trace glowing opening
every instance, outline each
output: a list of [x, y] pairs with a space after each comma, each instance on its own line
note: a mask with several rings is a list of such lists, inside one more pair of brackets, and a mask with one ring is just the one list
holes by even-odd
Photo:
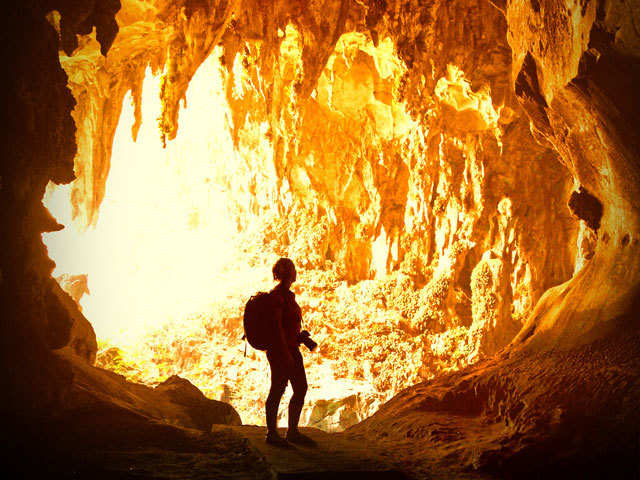
[[[250, 294], [273, 287], [270, 268], [279, 255], [256, 238], [278, 193], [274, 189], [273, 150], [267, 136], [268, 125], [263, 120], [245, 125], [244, 133], [252, 138], [235, 150], [230, 132], [231, 113], [225, 95], [225, 80], [217, 49], [202, 65], [190, 83], [180, 117], [178, 136], [163, 148], [156, 121], [161, 109], [159, 97], [161, 77], [147, 69], [142, 91], [142, 124], [135, 142], [130, 135], [135, 116], [131, 95], [127, 93], [114, 139], [109, 176], [97, 223], [86, 230], [71, 219], [71, 186], [49, 185], [43, 203], [66, 228], [59, 232], [42, 234], [51, 258], [57, 263], [52, 276], [88, 274], [89, 292], [78, 303], [94, 327], [99, 344], [98, 365], [116, 370], [131, 380], [154, 386], [175, 373], [190, 380], [208, 396], [230, 402], [239, 412], [245, 423], [264, 424], [263, 404], [269, 385], [269, 371], [265, 356], [251, 350], [243, 357], [241, 309]], [[371, 384], [361, 379], [349, 379], [338, 373], [338, 362], [317, 356], [304, 358], [311, 384], [302, 418], [303, 424], [325, 418], [316, 402], [356, 397], [367, 402], [361, 410], [371, 413], [388, 395], [380, 395]], [[234, 99], [240, 98], [247, 84], [235, 84]], [[328, 332], [316, 328], [316, 339], [328, 341]], [[121, 363], [105, 360], [109, 351], [121, 359]], [[300, 304], [310, 303], [317, 299], [301, 297]], [[234, 82], [247, 76], [239, 70]], [[351, 424], [363, 418], [352, 414]], [[246, 223], [238, 225], [241, 216]]]
[[63, 231], [44, 235], [45, 242], [57, 266], [53, 275], [88, 273], [91, 293], [80, 300], [83, 311], [95, 328], [98, 338], [122, 345], [129, 345], [154, 326], [181, 318], [187, 314], [207, 310], [215, 300], [215, 294], [228, 281], [221, 276], [235, 259], [233, 237], [237, 230], [229, 211], [229, 185], [224, 185], [228, 165], [234, 161], [233, 145], [225, 121], [226, 103], [224, 99], [221, 73], [212, 55], [198, 71], [187, 94], [188, 109], [181, 110], [179, 136], [163, 150], [155, 120], [160, 114], [160, 76], [154, 76], [148, 68], [143, 86], [142, 103], [144, 118], [136, 143], [130, 135], [134, 114], [131, 96], [127, 94], [114, 140], [110, 171], [106, 186], [106, 193], [95, 228], [83, 231], [70, 219], [69, 186], [49, 186], [44, 202], [54, 215], [67, 226]]
[[[42, 236], [57, 266], [53, 274], [87, 274], [89, 291], [79, 302], [96, 331], [99, 343], [98, 365], [115, 370], [134, 381], [154, 385], [174, 374], [187, 378], [208, 396], [232, 403], [246, 423], [264, 424], [263, 406], [270, 383], [265, 355], [251, 350], [243, 357], [241, 314], [247, 297], [274, 284], [269, 269], [280, 255], [292, 256], [303, 250], [294, 289], [304, 313], [304, 325], [320, 345], [316, 354], [304, 356], [310, 386], [301, 422], [333, 430], [363, 419], [396, 392], [438, 372], [460, 368], [477, 358], [477, 335], [467, 324], [444, 329], [458, 315], [454, 302], [465, 300], [471, 318], [473, 302], [488, 310], [493, 250], [486, 251], [486, 265], [475, 274], [482, 295], [465, 299], [466, 291], [453, 289], [462, 251], [473, 249], [473, 217], [439, 181], [433, 206], [432, 236], [422, 231], [428, 211], [417, 168], [410, 174], [406, 210], [399, 213], [407, 232], [433, 239], [433, 257], [423, 265], [426, 253], [418, 243], [403, 245], [396, 228], [380, 229], [367, 245], [356, 236], [356, 254], [370, 262], [358, 271], [362, 281], [348, 286], [344, 270], [362, 266], [349, 256], [339, 265], [320, 227], [339, 224], [345, 217], [342, 206], [365, 224], [382, 213], [368, 207], [380, 199], [372, 170], [387, 168], [384, 150], [395, 142], [407, 168], [424, 156], [427, 133], [408, 113], [396, 94], [404, 69], [390, 40], [382, 40], [377, 48], [362, 34], [343, 35], [320, 78], [313, 102], [306, 104], [317, 116], [297, 116], [295, 87], [301, 75], [300, 37], [293, 26], [287, 26], [281, 46], [281, 86], [287, 111], [277, 129], [285, 130], [311, 118], [318, 123], [307, 127], [306, 141], [351, 129], [363, 132], [379, 152], [373, 163], [351, 165], [349, 174], [325, 185], [330, 201], [318, 202], [318, 183], [360, 155], [357, 142], [335, 151], [335, 166], [320, 157], [325, 144], [312, 145], [302, 164], [293, 164], [288, 175], [276, 171], [274, 138], [263, 89], [265, 82], [254, 59], [256, 44], [238, 52], [229, 73], [221, 69], [219, 48], [200, 67], [187, 89], [177, 137], [163, 149], [158, 129], [160, 78], [147, 69], [142, 91], [142, 125], [135, 143], [130, 136], [135, 111], [127, 95], [114, 139], [110, 170], [97, 224], [85, 231], [71, 220], [70, 186], [49, 185], [44, 203], [67, 229]], [[488, 91], [474, 92], [460, 70], [452, 66], [436, 88], [440, 109], [450, 127], [463, 133], [497, 128], [497, 114]], [[499, 203], [504, 237], [512, 234], [506, 221], [511, 215], [510, 200]], [[326, 258], [326, 269], [302, 262], [310, 247], [319, 258]], [[524, 311], [531, 293], [523, 290], [521, 298], [514, 294], [514, 305]], [[519, 261], [514, 278], [530, 276], [528, 266]], [[481, 202], [481, 181], [473, 185], [474, 202]], [[444, 135], [440, 134], [439, 158], [445, 162]], [[299, 238], [295, 238], [301, 223], [311, 227]], [[462, 139], [449, 139], [462, 149]], [[322, 225], [312, 223], [324, 214]], [[485, 177], [481, 165], [475, 175]]]

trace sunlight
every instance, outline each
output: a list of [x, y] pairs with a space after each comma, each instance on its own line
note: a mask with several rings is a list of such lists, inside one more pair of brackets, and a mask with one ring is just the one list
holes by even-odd
[[224, 180], [226, 162], [233, 161], [233, 145], [225, 123], [227, 106], [223, 93], [223, 82], [217, 57], [213, 55], [199, 68], [189, 87], [186, 103], [190, 108], [181, 110], [179, 135], [163, 149], [156, 123], [161, 107], [159, 96], [160, 78], [147, 69], [142, 96], [143, 123], [136, 143], [132, 140], [130, 132], [135, 117], [130, 93], [125, 97], [122, 114], [114, 139], [110, 171], [106, 186], [106, 193], [96, 226], [82, 233], [70, 219], [69, 186], [49, 186], [44, 202], [57, 219], [68, 226], [63, 231], [43, 235], [51, 256], [57, 265], [53, 275], [88, 273], [91, 294], [81, 299], [82, 310], [92, 323], [99, 338], [123, 344], [133, 343], [147, 329], [153, 325], [183, 317], [189, 313], [203, 310], [213, 301], [212, 294], [221, 283], [220, 272], [233, 257], [231, 238], [236, 229], [228, 210]]

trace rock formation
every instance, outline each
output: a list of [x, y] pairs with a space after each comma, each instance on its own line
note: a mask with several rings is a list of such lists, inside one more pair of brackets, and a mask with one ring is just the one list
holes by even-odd
[[[411, 320], [416, 332], [471, 324], [471, 273], [482, 257], [508, 258], [500, 277], [507, 297], [495, 314], [508, 324], [508, 334], [477, 349], [489, 355], [507, 343], [545, 290], [570, 278], [575, 262], [578, 224], [566, 215], [557, 215], [555, 204], [563, 204], [572, 186], [570, 176], [559, 167], [554, 152], [537, 144], [529, 133], [528, 121], [507, 82], [511, 67], [504, 15], [488, 3], [482, 5], [458, 38], [447, 39], [447, 24], [464, 24], [468, 4], [462, 3], [413, 8], [409, 20], [416, 25], [429, 19], [419, 40], [398, 13], [380, 18], [374, 26], [375, 10], [349, 10], [346, 18], [323, 19], [330, 37], [320, 35], [317, 19], [303, 15], [299, 24], [287, 23], [301, 13], [285, 2], [277, 2], [273, 12], [258, 8], [273, 25], [257, 25], [251, 6], [237, 6], [244, 13], [230, 24], [222, 4], [207, 5], [206, 11], [216, 12], [223, 50], [221, 60], [227, 71], [227, 94], [233, 122], [233, 137], [248, 168], [233, 184], [255, 185], [257, 171], [263, 172], [260, 188], [248, 187], [246, 194], [255, 196], [253, 211], [239, 211], [243, 223], [252, 216], [264, 219], [269, 210], [296, 219], [276, 228], [283, 251], [303, 266], [324, 268], [328, 259], [352, 282], [399, 270], [411, 277], [413, 289], [423, 289], [424, 305], [418, 319]], [[89, 225], [96, 221], [109, 167], [110, 147], [125, 91], [132, 90], [137, 119], [132, 134], [139, 128], [141, 83], [147, 63], [154, 70], [177, 67], [165, 56], [168, 37], [178, 51], [189, 38], [197, 38], [192, 55], [179, 56], [190, 65], [164, 74], [161, 95], [165, 106], [158, 126], [169, 141], [178, 129], [177, 108], [195, 71], [217, 43], [200, 38], [212, 29], [196, 7], [187, 18], [165, 12], [163, 4], [143, 7], [125, 2], [120, 18], [121, 30], [108, 57], [102, 61], [96, 41], [87, 41], [82, 50], [62, 61], [78, 104], [74, 111], [79, 149], [72, 202], [80, 222]], [[266, 121], [269, 154], [256, 158], [252, 145]], [[407, 46], [419, 41], [431, 50], [418, 53]], [[498, 203], [511, 204], [509, 219], [499, 212]], [[327, 58], [320, 71], [310, 59]], [[492, 51], [488, 58], [478, 58], [476, 51]], [[425, 36], [426, 31], [440, 39], [431, 44]], [[184, 38], [166, 32], [181, 29]], [[447, 41], [446, 54], [436, 43]], [[540, 249], [539, 241], [550, 242]]]
[[[72, 321], [68, 339], [62, 348], [69, 348], [77, 355], [81, 357], [91, 364], [95, 362], [97, 350], [97, 342], [95, 333], [91, 325], [81, 312], [76, 300], [63, 290], [57, 281], [51, 281], [49, 284], [50, 291], [46, 293], [45, 299], [47, 310], [47, 316], [50, 322], [57, 322], [62, 325], [65, 322]], [[49, 331], [60, 332], [60, 328], [49, 328]]]
[[76, 34], [89, 32], [95, 27], [105, 54], [118, 31], [113, 18], [118, 2], [55, 2], [24, 2], [12, 6], [5, 18], [7, 41], [2, 44], [11, 72], [8, 79], [4, 124], [6, 136], [3, 142], [2, 185], [2, 222], [4, 246], [2, 250], [2, 304], [4, 308], [2, 326], [2, 363], [5, 368], [3, 413], [13, 421], [39, 416], [58, 407], [71, 383], [71, 369], [51, 351], [68, 344], [74, 321], [71, 315], [65, 315], [64, 295], [54, 295], [51, 274], [54, 264], [48, 257], [40, 233], [59, 229], [41, 202], [48, 181], [64, 183], [74, 179], [75, 127], [71, 114], [75, 101], [67, 86], [67, 77], [58, 60], [59, 35], [44, 16], [54, 8], [61, 12], [61, 35], [65, 48], [72, 49]]
[[[640, 279], [640, 138], [638, 120], [640, 68], [639, 5], [625, 0], [368, 1], [330, 0], [324, 2], [181, 0], [112, 0], [30, 0], [7, 7], [3, 48], [12, 72], [8, 76], [0, 192], [2, 210], [2, 363], [5, 368], [3, 414], [22, 432], [64, 408], [65, 401], [79, 392], [83, 371], [91, 388], [100, 389], [99, 372], [63, 347], [92, 362], [97, 348], [92, 328], [51, 277], [53, 267], [40, 234], [60, 228], [41, 203], [47, 183], [74, 183], [72, 199], [76, 220], [88, 227], [96, 221], [108, 177], [111, 146], [125, 94], [131, 90], [139, 120], [141, 85], [147, 67], [164, 74], [159, 132], [167, 142], [175, 137], [187, 86], [198, 67], [220, 44], [235, 146], [247, 168], [242, 180], [255, 203], [236, 214], [263, 218], [271, 211], [276, 245], [298, 262], [322, 269], [330, 262], [350, 284], [389, 273], [402, 274], [414, 296], [408, 329], [417, 334], [465, 328], [473, 346], [472, 358], [489, 358], [465, 370], [410, 388], [352, 431], [356, 435], [433, 443], [436, 452], [466, 468], [501, 474], [544, 474], [560, 467], [569, 475], [605, 471], [605, 461], [627, 474], [632, 471], [640, 401], [637, 338]], [[264, 137], [270, 154], [256, 160], [251, 153], [256, 130]], [[101, 409], [122, 412], [121, 399], [102, 398]], [[179, 395], [192, 409], [198, 395], [188, 388]], [[179, 381], [162, 386], [171, 398]], [[199, 425], [205, 421], [176, 420], [183, 426]], [[145, 405], [142, 417], [156, 418]]]

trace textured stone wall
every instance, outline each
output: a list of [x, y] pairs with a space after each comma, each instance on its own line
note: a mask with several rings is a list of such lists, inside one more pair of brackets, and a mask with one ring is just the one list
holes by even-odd
[[615, 318], [633, 311], [640, 287], [638, 224], [640, 138], [637, 115], [640, 97], [634, 85], [640, 77], [640, 36], [637, 20], [640, 16], [640, 6], [635, 2], [576, 2], [565, 5], [561, 2], [542, 1], [538, 2], [508, 2], [506, 13], [509, 26], [508, 38], [512, 47], [514, 91], [530, 117], [536, 138], [553, 146], [581, 189], [582, 196], [572, 196], [574, 214], [580, 216], [592, 232], [591, 259], [572, 280], [548, 292], [538, 305], [518, 340], [527, 341], [534, 347], [564, 345], [590, 341], [619, 326]]
[[[8, 41], [2, 46], [12, 66], [7, 94], [2, 189], [3, 219], [2, 294], [7, 313], [2, 321], [3, 363], [8, 366], [9, 402], [23, 410], [36, 409], [60, 399], [69, 376], [48, 352], [69, 342], [72, 320], [48, 313], [51, 264], [39, 235], [58, 227], [41, 204], [46, 182], [69, 183], [77, 175], [73, 206], [88, 225], [95, 221], [109, 168], [109, 153], [123, 98], [129, 88], [137, 99], [146, 62], [156, 69], [166, 66], [160, 133], [170, 140], [178, 127], [177, 113], [192, 74], [219, 42], [230, 70], [236, 52], [244, 52], [249, 76], [253, 65], [260, 70], [258, 96], [230, 105], [235, 113], [257, 105], [255, 120], [268, 122], [276, 192], [273, 208], [295, 220], [314, 212], [316, 221], [293, 223], [293, 237], [314, 239], [297, 247], [319, 265], [328, 260], [342, 265], [345, 277], [354, 282], [382, 270], [402, 272], [419, 292], [414, 330], [446, 328], [459, 324], [496, 332], [477, 344], [480, 352], [491, 353], [508, 341], [533, 305], [538, 303], [517, 340], [542, 349], [596, 338], [615, 325], [607, 322], [628, 311], [638, 293], [639, 132], [637, 119], [639, 66], [638, 8], [633, 2], [487, 1], [256, 2], [244, 1], [123, 2], [119, 36], [115, 16], [119, 1], [41, 2], [33, 0], [12, 6], [5, 17]], [[579, 236], [598, 238], [580, 261], [585, 265], [569, 282], [548, 290], [573, 274], [577, 226], [565, 206], [574, 183], [603, 204], [599, 229]], [[389, 36], [405, 69], [398, 84], [389, 85], [365, 49], [358, 47], [326, 67], [343, 33], [356, 31], [368, 35], [375, 46]], [[299, 56], [281, 53], [288, 22], [299, 32]], [[413, 123], [409, 132], [394, 129], [402, 101]], [[377, 240], [387, 260], [372, 268], [372, 248]], [[352, 103], [338, 94], [350, 88], [367, 102]], [[243, 123], [233, 121], [239, 149], [243, 146]], [[60, 67], [58, 46], [69, 56]], [[89, 34], [96, 25], [95, 41], [75, 34]]]
[[[88, 33], [95, 26], [104, 54], [118, 32], [112, 16], [119, 7], [118, 1], [52, 2], [26, 1], [8, 5], [4, 20], [6, 38], [3, 47], [7, 65], [11, 65], [11, 71], [7, 78], [3, 116], [3, 160], [0, 173], [1, 182], [0, 193], [3, 244], [0, 267], [2, 296], [1, 345], [0, 352], [3, 368], [3, 409], [10, 423], [49, 411], [61, 402], [71, 382], [71, 369], [50, 352], [69, 343], [74, 323], [72, 316], [64, 313], [65, 293], [56, 291], [57, 286], [51, 277], [54, 264], [48, 257], [40, 233], [61, 229], [41, 203], [47, 182], [67, 183], [74, 178], [75, 126], [71, 114], [75, 101], [67, 85], [67, 77], [58, 60], [58, 45], [72, 50], [76, 33]], [[44, 16], [53, 9], [60, 11], [59, 34]]]
[[[62, 58], [78, 103], [73, 115], [79, 128], [73, 201], [77, 217], [88, 226], [96, 220], [109, 168], [110, 148], [125, 92], [131, 88], [140, 120], [140, 88], [147, 62], [156, 71], [166, 65], [161, 96], [165, 105], [159, 124], [160, 134], [171, 140], [179, 127], [177, 112], [191, 77], [219, 40], [222, 45], [234, 141], [247, 167], [232, 183], [246, 186], [245, 195], [256, 197], [237, 213], [261, 220], [279, 217], [269, 232], [283, 252], [303, 267], [326, 268], [333, 264], [350, 283], [394, 272], [406, 278], [416, 295], [408, 320], [416, 334], [473, 325], [480, 354], [491, 354], [511, 339], [545, 290], [570, 278], [574, 268], [578, 225], [565, 208], [572, 181], [549, 146], [540, 146], [530, 135], [528, 121], [510, 86], [511, 57], [504, 14], [489, 2], [459, 2], [353, 5], [348, 1], [302, 6], [277, 1], [272, 6], [207, 2], [198, 5], [126, 2], [118, 17], [122, 28], [107, 58], [100, 57], [96, 42], [88, 39], [74, 56]], [[472, 289], [474, 268], [484, 269], [491, 262], [498, 287]], [[256, 156], [255, 145], [265, 139], [268, 152]], [[485, 332], [495, 330], [498, 338], [481, 340]]]

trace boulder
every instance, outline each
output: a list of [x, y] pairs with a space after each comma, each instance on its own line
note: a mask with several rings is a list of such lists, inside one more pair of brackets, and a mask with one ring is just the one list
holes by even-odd
[[184, 407], [198, 429], [210, 430], [212, 424], [242, 425], [242, 423], [239, 415], [232, 406], [226, 403], [208, 398], [195, 386], [189, 380], [173, 375], [156, 387], [155, 390], [166, 394], [172, 402]]
[[[91, 324], [81, 312], [77, 304], [68, 293], [65, 292], [59, 284], [55, 280], [51, 279], [48, 283], [49, 289], [45, 297], [48, 321], [50, 326], [49, 330], [53, 330], [53, 325], [64, 325], [64, 330], [70, 329], [68, 337], [65, 335], [65, 341], [58, 342], [51, 348], [59, 348], [68, 349], [92, 365], [95, 362], [97, 350], [97, 344], [95, 332]], [[62, 328], [56, 328], [57, 331]]]
[[314, 401], [312, 406], [307, 410], [303, 411], [303, 423], [307, 426], [319, 428], [325, 431], [334, 432], [340, 432], [359, 422], [368, 416], [368, 411], [371, 403], [362, 398], [361, 394], [353, 394], [342, 398], [322, 399]]
[[143, 417], [153, 421], [184, 428], [210, 432], [212, 424], [241, 425], [240, 416], [231, 405], [215, 400], [208, 399], [201, 391], [187, 380], [175, 375], [166, 380], [155, 388], [128, 381], [124, 376], [109, 370], [89, 365], [67, 349], [61, 349], [56, 352], [58, 357], [69, 365], [73, 373], [73, 380], [71, 389], [60, 412], [61, 416], [68, 415], [72, 416], [83, 415], [92, 412], [99, 417], [105, 411], [118, 410], [125, 416]]
[[64, 291], [70, 295], [73, 300], [78, 306], [79, 310], [82, 311], [80, 304], [80, 300], [84, 294], [90, 294], [88, 286], [88, 275], [86, 274], [73, 275], [67, 274], [63, 274], [55, 278], [58, 283]]

